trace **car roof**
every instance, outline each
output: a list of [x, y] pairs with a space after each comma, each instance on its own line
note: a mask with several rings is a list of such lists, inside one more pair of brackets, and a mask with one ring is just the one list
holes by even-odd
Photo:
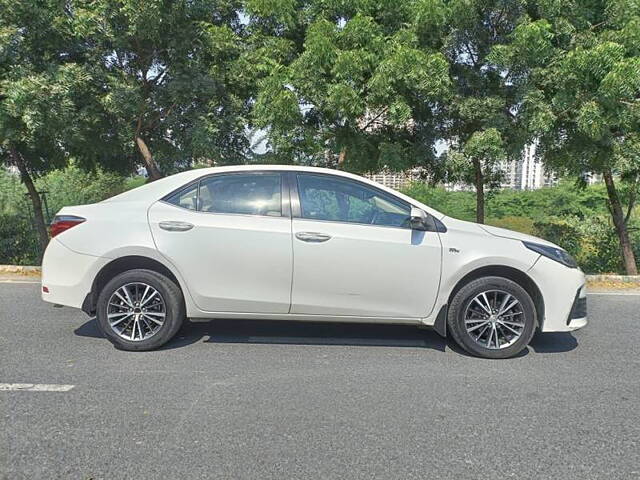
[[424, 209], [438, 218], [443, 218], [443, 214], [420, 202], [399, 192], [364, 177], [340, 170], [318, 167], [290, 165], [255, 164], [253, 165], [234, 165], [194, 169], [171, 175], [105, 200], [105, 202], [118, 201], [140, 201], [149, 200], [153, 202], [159, 200], [169, 193], [201, 177], [215, 174], [258, 171], [296, 171], [331, 175], [355, 180], [367, 184], [401, 198], [411, 204]]

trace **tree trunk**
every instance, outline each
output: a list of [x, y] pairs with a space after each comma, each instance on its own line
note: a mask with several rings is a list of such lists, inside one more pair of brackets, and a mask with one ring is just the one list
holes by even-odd
[[346, 147], [343, 147], [340, 152], [339, 154], [337, 168], [339, 170], [343, 170], [346, 156]]
[[485, 217], [484, 206], [484, 178], [483, 174], [480, 160], [474, 159], [473, 163], [475, 174], [476, 203], [476, 223], [484, 224]]
[[44, 216], [41, 199], [39, 194], [28, 171], [26, 164], [20, 153], [13, 148], [10, 148], [10, 155], [14, 163], [18, 169], [23, 183], [27, 189], [28, 195], [32, 204], [34, 215], [34, 221], [40, 249], [38, 259], [40, 263], [43, 255], [49, 241], [49, 238]]
[[627, 275], [637, 275], [638, 271], [634, 254], [630, 240], [628, 229], [622, 209], [620, 200], [616, 189], [611, 170], [606, 168], [603, 172], [603, 176], [607, 190], [612, 218], [619, 241], [624, 265]]
[[153, 157], [147, 145], [142, 137], [138, 134], [136, 134], [135, 139], [136, 143], [145, 163], [146, 168], [150, 181], [153, 181], [162, 178], [162, 174], [161, 174]]

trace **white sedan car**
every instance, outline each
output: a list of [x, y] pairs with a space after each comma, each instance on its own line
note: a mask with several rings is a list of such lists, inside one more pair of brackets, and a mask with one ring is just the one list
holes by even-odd
[[106, 338], [124, 350], [148, 350], [160, 347], [175, 335], [185, 318], [226, 318], [409, 324], [431, 326], [442, 335], [448, 334], [469, 353], [488, 358], [510, 358], [525, 349], [536, 329], [542, 332], [569, 332], [587, 325], [585, 279], [574, 260], [561, 248], [544, 240], [508, 230], [453, 219], [401, 193], [349, 173], [319, 168], [269, 165], [224, 167], [194, 170], [167, 177], [96, 204], [65, 207], [56, 216], [51, 227], [52, 238], [44, 256], [42, 274], [42, 297], [45, 301], [78, 308], [95, 317]]

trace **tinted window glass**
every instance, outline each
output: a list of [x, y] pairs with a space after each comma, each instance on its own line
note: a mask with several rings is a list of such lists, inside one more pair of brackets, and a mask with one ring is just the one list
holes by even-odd
[[166, 201], [177, 206], [188, 209], [192, 210], [196, 210], [197, 206], [197, 202], [198, 184], [196, 183], [170, 196]]
[[301, 205], [301, 213], [303, 218], [312, 219], [409, 228], [410, 210], [409, 204], [388, 194], [355, 181], [333, 178], [324, 175], [298, 174], [298, 187]]
[[203, 179], [200, 184], [198, 203], [198, 210], [205, 212], [277, 216], [281, 216], [281, 174], [234, 174], [232, 175], [217, 175]]

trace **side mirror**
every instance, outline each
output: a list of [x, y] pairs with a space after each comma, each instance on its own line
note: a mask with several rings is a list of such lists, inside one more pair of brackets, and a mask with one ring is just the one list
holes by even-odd
[[431, 230], [430, 225], [429, 219], [427, 213], [420, 209], [416, 207], [411, 207], [410, 216], [410, 225], [411, 229], [416, 230], [423, 231], [427, 231]]

